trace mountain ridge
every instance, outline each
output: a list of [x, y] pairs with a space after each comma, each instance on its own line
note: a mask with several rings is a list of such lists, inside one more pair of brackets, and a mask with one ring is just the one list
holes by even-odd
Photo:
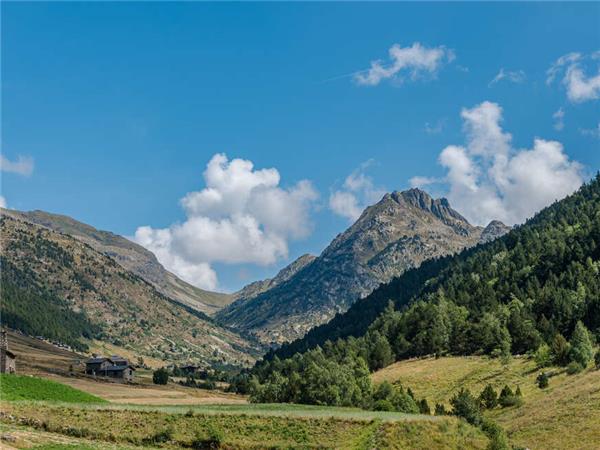
[[[343, 312], [356, 300], [367, 295], [378, 286], [431, 258], [453, 253], [480, 243], [484, 228], [471, 225], [466, 219], [451, 207], [447, 199], [434, 199], [424, 191], [414, 188], [406, 191], [387, 193], [375, 204], [366, 208], [356, 222], [343, 232], [337, 235], [321, 254], [284, 281], [261, 292], [249, 299], [239, 295], [236, 301], [217, 313], [215, 317], [221, 322], [254, 335], [264, 343], [279, 344], [302, 336], [310, 329], [331, 319], [336, 314]], [[493, 230], [500, 233], [506, 229], [498, 226]]]
[[39, 210], [29, 211], [21, 211], [9, 209], [1, 209], [2, 214], [21, 219], [73, 237], [87, 244], [110, 257], [127, 270], [131, 271], [152, 284], [163, 294], [185, 305], [202, 312], [211, 315], [224, 306], [232, 302], [234, 298], [229, 294], [224, 294], [206, 291], [191, 285], [165, 269], [153, 253], [142, 246], [124, 237], [108, 231], [99, 230], [92, 226], [65, 215], [51, 213]]

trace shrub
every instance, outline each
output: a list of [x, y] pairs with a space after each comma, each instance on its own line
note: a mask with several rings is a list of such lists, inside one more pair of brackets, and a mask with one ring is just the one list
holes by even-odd
[[431, 410], [426, 399], [424, 398], [421, 400], [420, 400], [418, 404], [419, 408], [419, 412], [422, 414], [430, 415], [431, 414]]
[[600, 350], [598, 350], [595, 355], [594, 362], [595, 360], [595, 367], [600, 370]]
[[479, 399], [483, 407], [487, 409], [492, 409], [496, 406], [498, 402], [498, 398], [497, 394], [493, 388], [489, 383], [482, 391], [479, 397]]
[[440, 403], [437, 403], [435, 406], [435, 415], [438, 416], [446, 415], [447, 413], [446, 408], [445, 410], [445, 405]]
[[222, 430], [209, 423], [207, 432], [205, 437], [203, 433], [197, 431], [195, 439], [191, 443], [191, 448], [204, 450], [207, 449], [217, 449], [221, 448], [224, 438], [224, 434]]
[[173, 436], [173, 429], [170, 427], [156, 433], [150, 437], [143, 440], [144, 444], [159, 444], [168, 442], [172, 440]]
[[544, 389], [548, 387], [549, 383], [549, 379], [548, 375], [544, 372], [541, 372], [538, 376], [536, 380], [539, 388]]
[[572, 375], [582, 372], [584, 368], [579, 362], [573, 361], [567, 366], [566, 372], [567, 370], [567, 374]]
[[468, 389], [462, 388], [450, 401], [453, 408], [452, 414], [463, 418], [473, 425], [479, 426], [481, 424], [482, 418], [478, 400], [474, 397]]
[[542, 344], [535, 353], [534, 358], [538, 368], [546, 367], [551, 365], [553, 356], [550, 347], [546, 344]]
[[519, 387], [517, 388], [518, 394], [517, 392], [513, 393], [511, 389], [506, 385], [502, 390], [498, 399], [498, 403], [503, 407], [517, 406], [521, 406], [523, 402], [521, 392]]
[[169, 374], [166, 368], [162, 368], [155, 370], [153, 373], [153, 383], [155, 384], [162, 385], [166, 385], [168, 381], [169, 375]]
[[506, 435], [503, 429], [497, 424], [491, 420], [485, 417], [482, 422], [481, 428], [484, 433], [489, 437], [490, 441], [487, 447], [487, 450], [509, 450], [510, 448]]
[[372, 408], [376, 411], [394, 411], [395, 409], [393, 404], [389, 400], [385, 399], [379, 399], [381, 400], [376, 400]]

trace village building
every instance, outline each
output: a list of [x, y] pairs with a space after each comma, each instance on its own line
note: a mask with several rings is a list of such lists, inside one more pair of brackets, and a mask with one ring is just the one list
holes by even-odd
[[89, 359], [86, 363], [86, 374], [90, 375], [107, 377], [121, 379], [125, 381], [133, 381], [135, 368], [130, 364], [128, 360], [116, 355], [109, 357], [101, 357], [95, 356]]
[[7, 334], [5, 330], [0, 331], [0, 373], [16, 373], [16, 355], [8, 349], [8, 345]]

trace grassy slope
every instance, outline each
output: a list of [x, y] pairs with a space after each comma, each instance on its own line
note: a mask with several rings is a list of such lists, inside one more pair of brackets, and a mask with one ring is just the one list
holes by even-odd
[[[351, 419], [339, 417], [315, 417], [271, 416], [253, 413], [247, 414], [240, 413], [228, 414], [195, 412], [174, 414], [155, 410], [124, 409], [97, 407], [52, 405], [39, 403], [8, 403], [1, 406], [4, 411], [16, 417], [26, 417], [28, 425], [38, 429], [87, 438], [92, 438], [98, 442], [112, 442], [137, 445], [151, 442], [153, 436], [170, 429], [170, 442], [166, 445], [178, 448], [190, 446], [193, 439], [197, 437], [205, 439], [217, 432], [222, 435], [222, 443], [225, 447], [242, 448], [332, 448], [355, 449], [380, 448], [443, 449], [463, 448], [482, 449], [486, 448], [487, 440], [480, 431], [452, 417], [439, 418], [435, 420], [407, 420], [384, 421], [377, 419]], [[278, 405], [284, 411], [288, 406]]]
[[104, 403], [105, 400], [63, 384], [52, 381], [34, 377], [4, 374], [0, 374], [0, 396], [3, 401], [28, 400], [58, 401], [62, 402], [83, 403]]
[[549, 369], [559, 373], [550, 379], [550, 388], [541, 391], [534, 381], [538, 373], [532, 360], [524, 358], [514, 358], [506, 367], [498, 360], [479, 357], [445, 357], [437, 359], [432, 358], [399, 362], [377, 372], [372, 376], [375, 384], [385, 380], [392, 382], [399, 381], [413, 389], [417, 397], [426, 397], [432, 408], [436, 402], [448, 403], [448, 399], [461, 387], [467, 387], [477, 395], [488, 382], [498, 391], [507, 383], [513, 388], [519, 384], [523, 393], [524, 405], [518, 408], [495, 409], [487, 414], [504, 427], [513, 443], [537, 449], [579, 449], [600, 448], [600, 436], [597, 431], [600, 426], [600, 373], [590, 368], [581, 374], [569, 376], [559, 369]]

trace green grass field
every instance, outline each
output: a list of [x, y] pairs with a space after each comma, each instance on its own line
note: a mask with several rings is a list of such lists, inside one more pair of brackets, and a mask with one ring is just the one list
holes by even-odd
[[425, 397], [433, 408], [436, 402], [448, 405], [448, 400], [462, 387], [468, 388], [477, 396], [489, 382], [498, 393], [506, 383], [514, 390], [517, 385], [521, 388], [524, 403], [521, 407], [497, 408], [485, 413], [506, 430], [511, 443], [538, 450], [580, 450], [600, 449], [600, 372], [591, 367], [579, 374], [568, 376], [563, 368], [547, 368], [552, 374], [548, 389], [538, 389], [535, 379], [539, 373], [533, 360], [524, 357], [514, 358], [506, 366], [498, 359], [483, 357], [443, 357], [438, 359], [432, 358], [407, 360], [391, 365], [373, 374], [374, 384], [384, 381], [399, 382], [412, 389], [418, 398]]
[[106, 403], [106, 401], [100, 398], [57, 382], [34, 377], [26, 376], [4, 374], [0, 374], [0, 398], [4, 401], [27, 400], [33, 400], [54, 401], [72, 403]]
[[[318, 448], [369, 449], [373, 448], [450, 449], [462, 448], [485, 449], [488, 441], [481, 431], [453, 417], [445, 417], [434, 420], [424, 420], [419, 416], [410, 418], [406, 416], [383, 420], [378, 418], [360, 417], [351, 419], [336, 415], [342, 411], [334, 409], [324, 416], [325, 408], [320, 408], [315, 417], [276, 415], [268, 415], [266, 410], [275, 408], [271, 405], [262, 410], [254, 408], [231, 410], [226, 413], [213, 406], [211, 414], [204, 412], [201, 407], [182, 413], [165, 412], [158, 410], [122, 407], [92, 407], [86, 404], [59, 405], [42, 402], [8, 402], [2, 405], [2, 410], [11, 417], [21, 418], [11, 424], [88, 440], [109, 445], [117, 444], [151, 446], [170, 448], [201, 448], [208, 443], [218, 443], [225, 448]], [[296, 410], [306, 414], [306, 409], [292, 407], [287, 410]]]

